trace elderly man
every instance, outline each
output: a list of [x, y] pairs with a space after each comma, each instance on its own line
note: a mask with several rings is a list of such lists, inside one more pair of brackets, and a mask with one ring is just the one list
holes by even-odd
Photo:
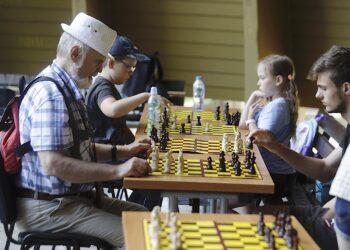
[[[122, 246], [123, 242], [121, 223], [121, 213], [125, 210], [146, 210], [142, 206], [101, 196], [98, 192], [92, 192], [95, 182], [115, 180], [128, 176], [141, 176], [146, 174], [151, 170], [146, 160], [132, 156], [149, 153], [150, 147], [150, 140], [137, 141], [125, 146], [119, 146], [117, 150], [110, 145], [95, 144], [91, 136], [92, 134], [85, 107], [79, 88], [87, 88], [91, 83], [92, 77], [102, 70], [102, 66], [116, 37], [116, 32], [98, 20], [83, 13], [79, 13], [70, 25], [62, 24], [63, 32], [58, 45], [56, 58], [53, 63], [44, 69], [39, 75], [53, 78], [63, 89], [69, 103], [64, 101], [64, 97], [52, 81], [42, 81], [37, 83], [29, 89], [20, 106], [20, 131], [22, 144], [29, 141], [33, 150], [25, 155], [22, 159], [22, 168], [17, 180], [19, 214], [17, 224], [20, 229], [28, 230], [83, 233], [103, 239], [115, 247]], [[119, 166], [93, 162], [97, 160], [104, 162], [109, 161], [116, 156], [120, 159], [131, 158]], [[78, 144], [76, 139], [77, 133], [73, 133], [72, 123], [76, 125], [79, 139]], [[94, 202], [94, 197], [100, 198], [98, 208]], [[68, 104], [74, 115], [69, 116]]]

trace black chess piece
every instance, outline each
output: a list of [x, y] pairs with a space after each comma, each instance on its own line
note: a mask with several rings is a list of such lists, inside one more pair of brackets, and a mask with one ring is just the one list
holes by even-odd
[[207, 169], [209, 170], [213, 170], [212, 163], [212, 158], [209, 156], [207, 159]]
[[257, 233], [260, 235], [264, 236], [265, 232], [265, 226], [263, 213], [260, 210], [259, 215], [259, 220], [257, 224]]
[[230, 113], [226, 113], [225, 116], [226, 125], [231, 125], [231, 121], [232, 119]]
[[256, 171], [254, 165], [255, 164], [251, 164], [249, 173], [252, 175], [256, 175]]
[[271, 239], [271, 236], [272, 232], [270, 228], [269, 227], [265, 227], [265, 237], [264, 237], [266, 242], [269, 243]]
[[248, 138], [247, 147], [247, 149], [252, 150], [253, 148], [253, 142], [254, 138], [253, 137], [249, 137], [251, 138]]
[[197, 121], [196, 126], [201, 126], [201, 116], [197, 116]]
[[239, 126], [240, 119], [241, 115], [241, 113], [237, 111], [235, 114], [235, 119], [233, 125], [235, 126]]
[[237, 161], [234, 166], [234, 172], [235, 176], [241, 176], [242, 171], [241, 168], [241, 163], [238, 161]]
[[191, 115], [187, 115], [187, 123], [191, 123]]
[[216, 120], [220, 120], [220, 115], [221, 111], [220, 110], [220, 106], [217, 106], [215, 113], [215, 118]]
[[232, 161], [233, 166], [236, 162], [236, 158], [237, 154], [234, 152], [232, 152], [232, 159], [231, 157]]
[[181, 123], [181, 126], [180, 133], [184, 133], [182, 134], [186, 133], [185, 127], [185, 123]]
[[276, 250], [275, 236], [271, 233], [270, 236], [270, 240], [268, 244], [269, 250]]
[[160, 141], [160, 149], [162, 150], [166, 150], [167, 145], [168, 141], [166, 137], [166, 133], [164, 134], [162, 134]]
[[157, 130], [153, 124], [152, 127], [150, 135], [150, 138], [156, 143], [159, 141], [158, 134]]
[[225, 157], [224, 158], [225, 154], [223, 151], [221, 151], [219, 159], [219, 172], [226, 172], [226, 168]]

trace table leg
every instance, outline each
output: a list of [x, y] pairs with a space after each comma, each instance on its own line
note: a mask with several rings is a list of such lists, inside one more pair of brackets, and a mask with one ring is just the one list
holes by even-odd
[[221, 198], [220, 201], [220, 213], [227, 213], [228, 201], [226, 198]]
[[209, 199], [209, 213], [215, 213], [216, 211], [216, 199]]
[[177, 197], [174, 195], [169, 195], [169, 211], [174, 212], [178, 212], [178, 206]]

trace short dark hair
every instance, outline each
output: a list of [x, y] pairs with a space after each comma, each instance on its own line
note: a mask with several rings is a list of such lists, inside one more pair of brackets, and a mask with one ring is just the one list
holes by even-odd
[[320, 73], [327, 72], [327, 71], [331, 72], [330, 79], [334, 82], [337, 87], [339, 87], [345, 82], [350, 82], [350, 48], [338, 46], [333, 46], [326, 52], [314, 63], [309, 72], [307, 78], [308, 79], [315, 81]]

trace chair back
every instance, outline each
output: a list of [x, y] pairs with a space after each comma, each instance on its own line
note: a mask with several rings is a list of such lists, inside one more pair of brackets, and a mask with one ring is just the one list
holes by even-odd
[[[333, 151], [335, 147], [334, 142], [340, 145], [343, 139], [345, 132], [346, 128], [332, 116], [320, 109], [316, 117], [318, 121], [318, 130], [316, 133], [314, 141], [314, 147], [317, 151], [318, 156], [322, 158], [326, 157]], [[333, 144], [332, 142], [333, 139]]]

